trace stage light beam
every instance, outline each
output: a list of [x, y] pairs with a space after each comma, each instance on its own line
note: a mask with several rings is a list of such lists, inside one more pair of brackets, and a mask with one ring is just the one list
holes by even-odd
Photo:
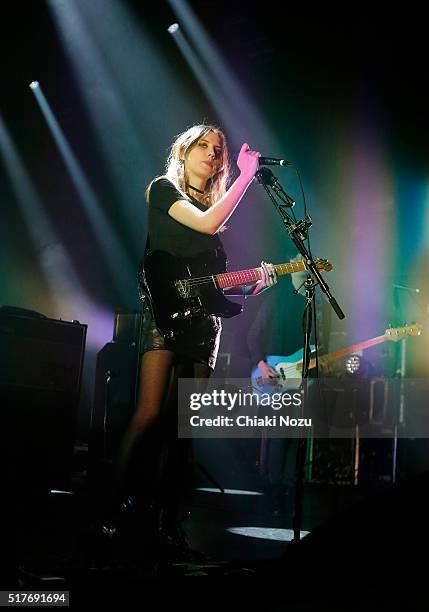
[[64, 162], [79, 195], [88, 218], [95, 229], [99, 245], [105, 257], [106, 263], [110, 268], [113, 282], [122, 296], [128, 295], [131, 286], [135, 284], [132, 276], [133, 266], [127, 257], [113, 229], [110, 225], [94, 192], [68, 142], [43, 93], [41, 86], [31, 89], [61, 154]]

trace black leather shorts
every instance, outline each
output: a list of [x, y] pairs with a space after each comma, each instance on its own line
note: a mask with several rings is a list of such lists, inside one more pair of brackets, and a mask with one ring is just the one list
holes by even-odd
[[194, 318], [183, 324], [182, 328], [177, 331], [164, 333], [159, 330], [149, 308], [144, 311], [143, 328], [141, 342], [141, 352], [156, 350], [168, 350], [188, 358], [193, 361], [205, 363], [214, 371], [215, 368], [222, 328], [220, 318], [213, 316]]

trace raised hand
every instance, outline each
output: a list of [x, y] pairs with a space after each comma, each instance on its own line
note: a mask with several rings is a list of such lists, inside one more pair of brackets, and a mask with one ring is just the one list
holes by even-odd
[[258, 161], [260, 156], [260, 152], [256, 151], [252, 151], [247, 143], [244, 143], [241, 148], [240, 152], [237, 159], [237, 165], [242, 175], [246, 176], [249, 180], [253, 178], [255, 174], [258, 169]]

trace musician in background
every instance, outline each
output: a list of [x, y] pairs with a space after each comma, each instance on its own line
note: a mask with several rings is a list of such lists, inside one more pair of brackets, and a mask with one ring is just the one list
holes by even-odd
[[[302, 347], [303, 341], [302, 315], [305, 304], [301, 298], [306, 293], [303, 286], [306, 276], [306, 272], [297, 272], [279, 280], [274, 290], [265, 296], [256, 316], [248, 332], [248, 343], [252, 364], [259, 368], [264, 378], [277, 377], [278, 373], [266, 363], [267, 355], [282, 355], [287, 356], [292, 354]], [[301, 261], [302, 257], [299, 255], [289, 261]], [[295, 289], [298, 293], [294, 294]]]
[[[142, 344], [142, 354], [136, 411], [122, 441], [115, 468], [113, 506], [128, 493], [140, 494], [145, 503], [150, 503], [156, 515], [161, 512], [161, 534], [168, 542], [178, 546], [186, 545], [178, 523], [178, 504], [184, 483], [186, 468], [188, 440], [177, 440], [177, 382], [179, 377], [207, 380], [215, 367], [221, 332], [220, 318], [213, 316], [204, 316], [184, 321], [179, 331], [159, 330], [148, 298]], [[225, 224], [243, 197], [258, 168], [259, 152], [251, 150], [248, 144], [243, 144], [237, 159], [239, 175], [227, 189], [230, 176], [229, 160], [225, 136], [218, 128], [205, 125], [195, 125], [178, 136], [173, 144], [167, 161], [165, 175], [156, 178], [150, 183], [146, 194], [149, 207], [147, 252], [161, 250], [179, 258], [198, 257], [216, 258], [225, 256], [220, 236]], [[263, 263], [261, 267], [263, 279], [245, 289], [249, 295], [257, 295], [274, 284], [276, 280], [272, 265]], [[146, 462], [141, 452], [152, 448], [150, 478], [142, 481], [141, 469]], [[158, 443], [150, 445], [150, 439], [155, 437]]]
[[[266, 294], [248, 333], [248, 347], [253, 366], [257, 366], [263, 379], [273, 378], [273, 382], [279, 376], [278, 372], [267, 363], [268, 355], [275, 355], [288, 357], [303, 347], [303, 329], [302, 320], [305, 304], [303, 284], [306, 278], [306, 272], [298, 272], [279, 280], [275, 288]], [[260, 462], [262, 475], [266, 483], [266, 492], [274, 515], [283, 518], [290, 515], [293, 505], [293, 495], [295, 476], [296, 440], [284, 438], [267, 438], [262, 441]], [[290, 261], [302, 261], [302, 255], [298, 255]]]

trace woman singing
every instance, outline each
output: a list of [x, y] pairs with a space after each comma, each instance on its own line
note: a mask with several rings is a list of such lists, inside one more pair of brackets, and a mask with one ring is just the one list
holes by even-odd
[[[185, 440], [177, 440], [177, 381], [179, 377], [208, 379], [215, 367], [221, 332], [220, 318], [207, 315], [187, 320], [173, 332], [165, 328], [161, 329], [154, 316], [147, 316], [143, 338], [138, 397], [136, 410], [121, 444], [117, 461], [115, 482], [124, 493], [126, 478], [132, 466], [142, 466], [142, 454], [151, 445], [146, 442], [158, 429], [158, 451], [152, 453], [152, 483], [145, 482], [141, 494], [144, 499], [154, 499], [161, 514], [161, 533], [172, 541], [177, 541], [177, 505], [183, 482]], [[149, 208], [147, 252], [162, 251], [181, 258], [206, 257], [225, 257], [220, 236], [222, 230], [241, 200], [258, 169], [259, 152], [251, 150], [248, 144], [243, 144], [237, 159], [239, 174], [235, 181], [227, 188], [229, 177], [228, 153], [224, 133], [217, 128], [207, 125], [195, 125], [178, 136], [173, 143], [167, 162], [165, 175], [155, 178], [146, 190]], [[272, 264], [261, 263], [262, 279], [255, 284], [246, 288], [246, 294], [256, 295], [275, 283], [277, 279]], [[143, 477], [139, 474], [140, 485]]]

